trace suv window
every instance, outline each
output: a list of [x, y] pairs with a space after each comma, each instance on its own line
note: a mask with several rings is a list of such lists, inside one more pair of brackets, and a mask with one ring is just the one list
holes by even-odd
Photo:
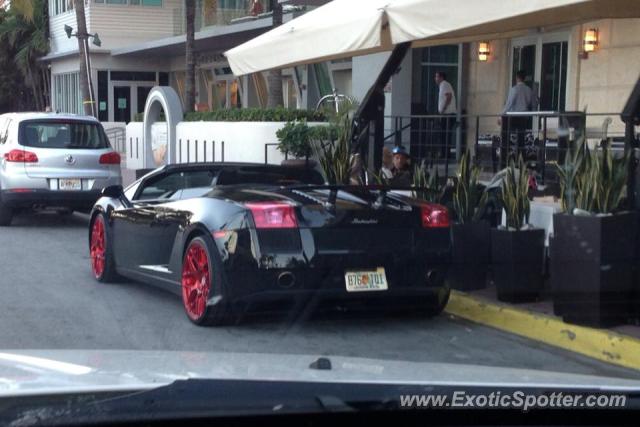
[[108, 140], [101, 125], [97, 123], [93, 122], [54, 120], [30, 120], [21, 122], [19, 132], [19, 143], [24, 146], [46, 148], [87, 149], [102, 149], [110, 147]]
[[142, 184], [135, 200], [174, 200], [182, 198], [193, 197], [203, 194], [211, 189], [215, 178], [217, 174], [217, 170], [202, 170], [180, 171], [167, 174], [162, 174], [156, 177], [151, 178]]

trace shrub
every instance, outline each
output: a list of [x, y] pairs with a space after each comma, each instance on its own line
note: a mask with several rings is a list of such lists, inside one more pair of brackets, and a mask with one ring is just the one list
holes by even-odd
[[522, 157], [520, 156], [517, 163], [513, 160], [510, 160], [502, 186], [502, 198], [506, 214], [507, 228], [518, 230], [522, 229], [524, 225], [528, 224], [530, 212], [530, 202], [528, 198], [528, 173]]
[[[184, 121], [228, 121], [237, 122], [241, 121], [274, 122], [304, 121], [315, 122], [326, 122], [327, 120], [325, 113], [308, 110], [291, 110], [280, 107], [271, 109], [252, 108], [240, 109], [222, 109], [204, 112], [192, 112], [185, 114]], [[135, 114], [134, 121], [142, 121], [143, 114]]]

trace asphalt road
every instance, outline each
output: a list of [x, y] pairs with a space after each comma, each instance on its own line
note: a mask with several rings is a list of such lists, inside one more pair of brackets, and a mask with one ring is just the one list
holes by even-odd
[[413, 361], [428, 361], [526, 368], [640, 379], [640, 373], [616, 367], [525, 339], [445, 315], [430, 320], [412, 316], [356, 316], [341, 314], [318, 315], [302, 322], [292, 323], [285, 318], [253, 317], [236, 326], [221, 328], [202, 328], [192, 325], [185, 316], [179, 298], [154, 287], [136, 283], [99, 284], [92, 277], [88, 257], [87, 216], [79, 214], [64, 218], [53, 212], [18, 216], [11, 228], [0, 228], [0, 349], [91, 349], [170, 350], [286, 353], [351, 356]]

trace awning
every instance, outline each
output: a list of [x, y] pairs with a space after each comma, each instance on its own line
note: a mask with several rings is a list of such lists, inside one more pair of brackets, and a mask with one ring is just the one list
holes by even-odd
[[446, 43], [457, 43], [485, 38], [494, 39], [512, 36], [516, 33], [538, 28], [548, 28], [607, 18], [627, 18], [640, 17], [640, 0], [412, 0], [335, 0], [241, 45], [225, 53], [235, 75], [241, 75], [261, 71], [391, 50], [397, 44], [411, 42], [415, 46]]

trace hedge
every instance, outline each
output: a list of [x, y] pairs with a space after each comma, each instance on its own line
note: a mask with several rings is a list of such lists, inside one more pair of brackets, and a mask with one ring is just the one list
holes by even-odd
[[[192, 122], [201, 121], [229, 121], [234, 122], [243, 121], [266, 122], [281, 122], [300, 121], [304, 120], [310, 122], [325, 122], [329, 120], [324, 113], [308, 110], [291, 110], [283, 108], [266, 109], [256, 108], [248, 108], [246, 109], [222, 109], [213, 111], [201, 112], [192, 112], [185, 114], [184, 121]], [[139, 113], [134, 116], [134, 121], [142, 121], [143, 117], [143, 113]], [[164, 121], [164, 114], [159, 118]]]

